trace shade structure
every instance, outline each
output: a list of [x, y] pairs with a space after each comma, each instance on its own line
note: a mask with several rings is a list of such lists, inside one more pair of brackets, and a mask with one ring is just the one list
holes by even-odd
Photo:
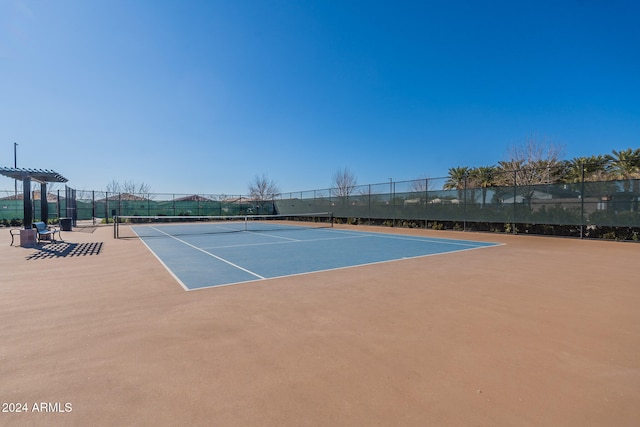
[[[24, 228], [29, 229], [32, 227], [33, 215], [31, 200], [31, 181], [35, 181], [41, 183], [41, 194], [46, 195], [46, 183], [51, 182], [63, 183], [69, 180], [53, 170], [37, 169], [1, 167], [0, 167], [0, 174], [23, 182], [23, 197], [24, 219]], [[43, 210], [41, 213], [42, 219], [46, 222], [48, 215], [46, 203], [41, 204]]]
[[15, 168], [5, 167], [0, 167], [0, 174], [13, 179], [24, 181], [25, 178], [42, 183], [55, 182], [63, 183], [69, 181], [67, 179], [55, 171], [42, 169]]

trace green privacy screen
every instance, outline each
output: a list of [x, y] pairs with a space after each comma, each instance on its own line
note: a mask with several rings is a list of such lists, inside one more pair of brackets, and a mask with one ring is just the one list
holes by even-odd
[[443, 190], [438, 180], [418, 180], [352, 187], [350, 194], [341, 196], [331, 189], [308, 192], [283, 194], [275, 203], [278, 213], [294, 213], [332, 211], [337, 218], [351, 218], [365, 220], [413, 220], [467, 222], [546, 224], [561, 225], [583, 225], [640, 227], [640, 215], [638, 211], [639, 194], [631, 189], [640, 187], [640, 182], [634, 179], [629, 182], [613, 181], [577, 183], [573, 184], [561, 183], [514, 186], [500, 186]]
[[[130, 215], [149, 216], [212, 215], [301, 214], [317, 212], [332, 212], [336, 218], [373, 222], [380, 221], [425, 221], [483, 223], [568, 225], [612, 227], [640, 227], [639, 201], [640, 197], [640, 180], [636, 179], [567, 183], [552, 183], [529, 185], [515, 185], [471, 186], [465, 181], [454, 187], [448, 178], [437, 178], [354, 186], [345, 190], [329, 189], [280, 194], [273, 200], [258, 200], [243, 196], [216, 195], [208, 194], [190, 195], [151, 193], [137, 194], [90, 191], [59, 192], [47, 195], [49, 219], [67, 216], [80, 220], [107, 220], [116, 215]], [[23, 219], [23, 200], [15, 198], [14, 190], [4, 191], [0, 200], [0, 220]], [[38, 218], [41, 202], [38, 197], [32, 200], [34, 215]]]

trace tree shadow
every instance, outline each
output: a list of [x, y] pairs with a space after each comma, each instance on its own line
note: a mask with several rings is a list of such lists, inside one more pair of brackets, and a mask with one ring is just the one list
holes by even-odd
[[26, 258], [27, 260], [46, 259], [65, 257], [77, 257], [84, 256], [99, 255], [102, 249], [103, 242], [82, 243], [72, 243], [60, 242], [58, 243], [51, 243], [41, 247], [38, 247], [36, 252], [30, 255]]

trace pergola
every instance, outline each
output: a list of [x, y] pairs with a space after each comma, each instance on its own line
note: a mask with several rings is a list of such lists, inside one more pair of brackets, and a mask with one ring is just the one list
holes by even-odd
[[64, 183], [69, 180], [64, 177], [55, 171], [49, 170], [37, 169], [15, 168], [0, 167], [0, 174], [23, 182], [24, 227], [26, 229], [31, 229], [33, 221], [33, 212], [31, 200], [31, 181], [39, 182], [41, 187], [41, 197], [44, 202], [41, 203], [41, 214], [42, 220], [46, 222], [48, 215], [48, 205], [46, 202], [46, 197], [47, 193], [46, 186], [48, 182]]

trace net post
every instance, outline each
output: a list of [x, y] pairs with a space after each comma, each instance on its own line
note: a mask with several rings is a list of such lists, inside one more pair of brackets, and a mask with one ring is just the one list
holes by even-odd
[[116, 216], [113, 217], [114, 225], [114, 229], [113, 231], [114, 235], [114, 239], [117, 239], [118, 237], [118, 231], [117, 227], [118, 221], [118, 217]]
[[330, 228], [333, 228], [334, 226], [334, 217], [333, 212], [329, 212], [329, 218], [330, 224]]

